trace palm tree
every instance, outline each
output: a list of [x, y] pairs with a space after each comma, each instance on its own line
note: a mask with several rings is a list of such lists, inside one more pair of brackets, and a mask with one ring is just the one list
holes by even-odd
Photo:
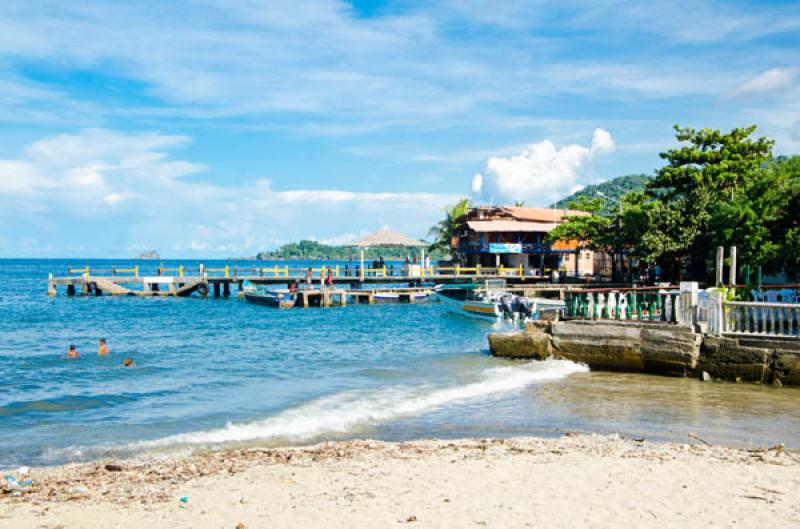
[[452, 206], [445, 209], [445, 217], [429, 230], [429, 237], [434, 238], [430, 246], [430, 251], [439, 250], [452, 256], [455, 257], [455, 253], [451, 245], [452, 238], [457, 236], [463, 226], [463, 218], [472, 207], [471, 201], [467, 198], [463, 198]]

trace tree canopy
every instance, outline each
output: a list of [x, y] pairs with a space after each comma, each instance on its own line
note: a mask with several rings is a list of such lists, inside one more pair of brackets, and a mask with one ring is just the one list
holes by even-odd
[[[593, 217], [571, 217], [550, 234], [552, 238], [585, 240], [584, 246], [611, 252], [621, 251], [646, 263], [661, 265], [666, 277], [673, 279], [685, 277], [701, 280], [709, 279], [716, 246], [737, 246], [741, 264], [764, 266], [769, 271], [785, 270], [794, 276], [800, 268], [800, 157], [772, 158], [773, 141], [765, 137], [753, 138], [756, 127], [737, 128], [727, 133], [709, 129], [698, 130], [676, 126], [676, 138], [682, 145], [659, 155], [667, 162], [647, 184], [645, 191], [628, 192], [616, 200], [607, 199], [602, 207], [597, 200], [580, 197], [568, 207], [591, 212]], [[615, 202], [622, 207], [613, 208]]]
[[433, 241], [429, 248], [433, 252], [439, 252], [450, 255], [455, 257], [454, 252], [451, 246], [452, 241], [458, 234], [463, 227], [463, 219], [472, 206], [471, 201], [467, 198], [462, 198], [455, 204], [447, 208], [443, 219], [430, 229], [429, 234]]
[[647, 260], [658, 262], [673, 277], [680, 275], [681, 271], [688, 268], [690, 277], [707, 278], [716, 244], [728, 245], [735, 243], [735, 238], [725, 235], [725, 228], [735, 215], [731, 215], [733, 209], [739, 210], [746, 201], [746, 192], [759, 177], [766, 162], [771, 159], [773, 142], [766, 138], [751, 138], [757, 127], [736, 128], [727, 133], [709, 129], [696, 130], [691, 128], [675, 126], [676, 139], [684, 145], [659, 154], [668, 163], [656, 172], [656, 178], [647, 186], [652, 198], [658, 202], [651, 210], [649, 226], [641, 245]]

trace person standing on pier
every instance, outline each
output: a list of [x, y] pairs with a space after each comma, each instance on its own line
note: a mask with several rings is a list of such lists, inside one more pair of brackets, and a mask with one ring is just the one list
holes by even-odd
[[327, 284], [329, 288], [333, 288], [334, 286], [334, 276], [332, 267], [328, 266], [327, 271]]
[[109, 350], [106, 343], [106, 339], [102, 337], [99, 341], [98, 354], [100, 356], [106, 356], [109, 354]]
[[306, 272], [305, 280], [307, 288], [310, 289], [312, 288], [313, 272], [311, 267], [309, 267]]
[[73, 359], [79, 357], [79, 354], [75, 345], [69, 345], [69, 350], [67, 354], [67, 358]]

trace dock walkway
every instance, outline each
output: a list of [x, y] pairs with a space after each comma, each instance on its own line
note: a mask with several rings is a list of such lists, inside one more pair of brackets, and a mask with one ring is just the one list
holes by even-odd
[[[68, 268], [65, 275], [50, 274], [47, 279], [47, 292], [51, 297], [63, 292], [70, 296], [200, 297], [226, 297], [243, 293], [246, 285], [254, 285], [285, 289], [291, 281], [301, 287], [297, 307], [320, 307], [343, 306], [351, 302], [373, 304], [383, 301], [409, 303], [420, 301], [431, 294], [433, 285], [467, 283], [479, 285], [490, 279], [505, 279], [507, 290], [527, 296], [563, 297], [572, 289], [585, 287], [587, 281], [572, 277], [570, 283], [551, 283], [550, 278], [529, 274], [523, 268], [450, 267], [390, 266], [374, 269], [344, 266], [311, 268], [312, 284], [310, 289], [306, 288], [306, 278], [309, 268], [291, 268], [287, 265], [251, 268], [228, 266], [214, 268], [177, 266], [171, 268], [139, 265], [131, 267], [82, 268]], [[320, 288], [320, 278], [329, 272], [334, 275], [334, 287]]]

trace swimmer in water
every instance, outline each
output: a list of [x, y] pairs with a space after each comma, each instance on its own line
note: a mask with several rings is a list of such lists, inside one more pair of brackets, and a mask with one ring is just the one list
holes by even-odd
[[67, 357], [72, 359], [74, 358], [78, 358], [79, 354], [77, 350], [75, 345], [69, 345], [69, 350], [67, 354]]
[[101, 338], [99, 341], [98, 355], [101, 356], [107, 356], [109, 353], [108, 347], [107, 347], [105, 338]]
[[123, 363], [125, 367], [132, 367], [134, 363], [133, 359], [131, 358], [125, 358], [124, 362]]

